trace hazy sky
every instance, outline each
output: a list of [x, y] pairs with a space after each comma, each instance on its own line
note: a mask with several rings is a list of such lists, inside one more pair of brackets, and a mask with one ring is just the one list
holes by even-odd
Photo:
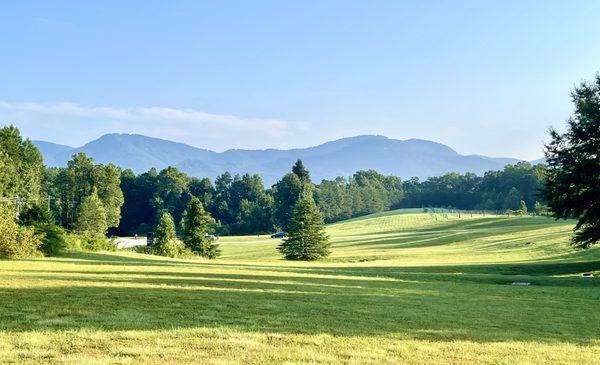
[[28, 137], [77, 146], [109, 132], [137, 133], [175, 140], [220, 151], [229, 148], [304, 147], [337, 138], [362, 134], [380, 134], [399, 139], [424, 138], [448, 144], [459, 152], [532, 159], [540, 157], [548, 126], [562, 127], [572, 110], [569, 92], [578, 83], [600, 71], [600, 1], [314, 1], [143, 1], [29, 1], [4, 2], [0, 14], [0, 123], [14, 123]]

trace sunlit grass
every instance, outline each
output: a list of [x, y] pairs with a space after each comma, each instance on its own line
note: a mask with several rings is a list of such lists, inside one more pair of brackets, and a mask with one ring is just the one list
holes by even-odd
[[[168, 259], [131, 253], [80, 253], [58, 258], [0, 262], [0, 363], [123, 363], [156, 364], [179, 363], [378, 363], [521, 364], [554, 363], [597, 364], [600, 356], [600, 250], [576, 251], [567, 245], [573, 224], [540, 217], [435, 216], [413, 212], [383, 215], [341, 223], [327, 227], [333, 243], [333, 255], [324, 261], [306, 263], [281, 260], [275, 248], [280, 241], [266, 236], [221, 237], [222, 258], [213, 261]], [[513, 281], [531, 282], [527, 287], [510, 286]], [[582, 272], [596, 272], [596, 278], [581, 278]]]

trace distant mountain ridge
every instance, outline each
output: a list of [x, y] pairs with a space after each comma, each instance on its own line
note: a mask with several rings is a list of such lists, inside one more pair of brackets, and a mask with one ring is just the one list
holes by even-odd
[[213, 178], [226, 171], [233, 173], [256, 173], [261, 175], [267, 187], [274, 183], [291, 169], [291, 165], [299, 158], [303, 160], [315, 182], [340, 176], [349, 176], [358, 170], [373, 169], [385, 174], [395, 175], [405, 179], [416, 176], [422, 179], [451, 172], [482, 174], [486, 171], [502, 169], [506, 164], [514, 164], [521, 160], [509, 158], [496, 158], [477, 155], [461, 155], [448, 146], [435, 142], [417, 139], [399, 140], [373, 135], [350, 137], [328, 142], [314, 147], [285, 150], [270, 149], [258, 150], [231, 149], [221, 153], [199, 148], [176, 142], [134, 134], [107, 134], [80, 147], [71, 147], [43, 141], [33, 141], [43, 154], [46, 164], [55, 167], [64, 166], [74, 153], [84, 152], [98, 163], [112, 163], [123, 168], [129, 168], [138, 173], [144, 172], [154, 167], [159, 170], [169, 166], [174, 166], [192, 176]]

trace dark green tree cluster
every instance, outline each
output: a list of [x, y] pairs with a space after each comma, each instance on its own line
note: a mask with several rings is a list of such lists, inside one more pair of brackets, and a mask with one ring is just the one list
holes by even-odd
[[273, 198], [264, 187], [262, 180], [258, 175], [247, 174], [231, 176], [228, 172], [218, 176], [214, 186], [208, 178], [191, 178], [172, 166], [157, 173], [154, 169], [136, 176], [131, 170], [125, 170], [122, 175], [121, 188], [125, 197], [122, 218], [119, 227], [112, 232], [122, 235], [144, 234], [155, 226], [157, 218], [164, 211], [169, 212], [175, 221], [182, 227], [181, 223], [185, 210], [193, 197], [198, 198], [207, 212], [214, 218], [221, 234], [264, 233], [273, 229], [272, 219], [274, 203]]
[[44, 186], [45, 169], [42, 157], [38, 149], [27, 139], [22, 138], [18, 129], [12, 126], [0, 127], [0, 258], [12, 258], [29, 256], [41, 253], [40, 249], [45, 242], [46, 236], [42, 230], [34, 225], [53, 224], [53, 218], [47, 207]]
[[[93, 232], [86, 225], [86, 232], [98, 235], [105, 235], [107, 228], [118, 226], [121, 219], [121, 209], [124, 202], [124, 197], [120, 186], [121, 182], [121, 169], [111, 164], [105, 165], [94, 163], [92, 158], [88, 158], [83, 152], [75, 155], [68, 163], [66, 168], [57, 168], [47, 169], [46, 182], [47, 193], [52, 199], [52, 208], [59, 223], [65, 228], [81, 230], [82, 222], [78, 222], [78, 219], [89, 219], [93, 218], [98, 222]], [[97, 206], [98, 201], [102, 207]]]
[[562, 134], [554, 130], [550, 131], [552, 140], [546, 147], [546, 158], [549, 166], [546, 184], [542, 192], [555, 216], [564, 219], [574, 217], [578, 219], [575, 229], [573, 244], [580, 247], [587, 248], [600, 241], [600, 75], [597, 75], [593, 82], [583, 83], [572, 92], [572, 97], [575, 108], [575, 113], [567, 122], [567, 131]]
[[172, 167], [158, 173], [153, 169], [137, 176], [129, 170], [122, 172], [121, 187], [125, 196], [121, 222], [118, 228], [108, 231], [121, 235], [145, 234], [153, 228], [162, 211], [170, 212], [179, 228], [186, 208], [193, 197], [198, 198], [204, 208], [215, 220], [214, 227], [219, 235], [267, 233], [275, 229], [288, 230], [293, 207], [301, 197], [312, 197], [327, 223], [367, 214], [403, 207], [449, 207], [468, 210], [473, 209], [495, 211], [521, 211], [521, 200], [525, 203], [528, 211], [546, 215], [548, 211], [539, 192], [544, 183], [546, 167], [541, 164], [533, 166], [526, 162], [508, 165], [502, 171], [489, 171], [483, 177], [468, 173], [464, 174], [452, 173], [420, 181], [416, 178], [404, 181], [394, 176], [386, 176], [372, 170], [359, 171], [348, 179], [341, 177], [331, 180], [325, 180], [316, 185], [311, 182], [310, 175], [301, 161], [297, 161], [291, 172], [285, 175], [270, 189], [266, 190], [259, 175], [233, 175], [225, 173], [217, 177], [214, 184], [207, 178], [192, 178]]
[[42, 156], [38, 149], [27, 139], [23, 140], [18, 129], [13, 126], [8, 126], [0, 129], [0, 196], [5, 200], [13, 200], [19, 198], [29, 205], [35, 203], [39, 203], [44, 199], [43, 189], [43, 185], [45, 173], [45, 169]]
[[326, 222], [331, 222], [367, 214], [384, 211], [399, 207], [404, 197], [404, 188], [400, 178], [393, 176], [385, 176], [373, 170], [356, 172], [349, 180], [339, 177], [334, 180], [323, 180], [315, 189], [315, 198], [317, 205], [323, 214]]
[[404, 182], [404, 188], [405, 198], [400, 205], [404, 207], [449, 207], [466, 210], [513, 211], [522, 211], [522, 201], [528, 211], [536, 211], [536, 204], [542, 210], [544, 199], [540, 194], [540, 189], [543, 187], [547, 168], [542, 164], [532, 165], [527, 162], [520, 162], [514, 165], [507, 165], [503, 170], [486, 172], [483, 177], [470, 173], [463, 174], [451, 173], [437, 177], [433, 177], [421, 182], [416, 178], [411, 179]]

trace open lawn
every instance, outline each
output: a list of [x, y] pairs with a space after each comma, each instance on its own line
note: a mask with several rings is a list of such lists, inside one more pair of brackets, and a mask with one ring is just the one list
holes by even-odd
[[[63, 257], [0, 262], [0, 363], [112, 363], [133, 364], [208, 363], [280, 363], [527, 364], [550, 363], [600, 364], [600, 247], [581, 252], [567, 246], [573, 223], [541, 217], [516, 217], [433, 215], [412, 211], [384, 214], [338, 223], [327, 227], [333, 243], [331, 258], [317, 262], [291, 262], [281, 260], [275, 248], [279, 240], [255, 236], [221, 238], [222, 257], [214, 261], [169, 259], [126, 252], [110, 253], [74, 253]], [[511, 286], [511, 282], [530, 282], [531, 286]], [[580, 276], [584, 272], [595, 272], [593, 279]]]

